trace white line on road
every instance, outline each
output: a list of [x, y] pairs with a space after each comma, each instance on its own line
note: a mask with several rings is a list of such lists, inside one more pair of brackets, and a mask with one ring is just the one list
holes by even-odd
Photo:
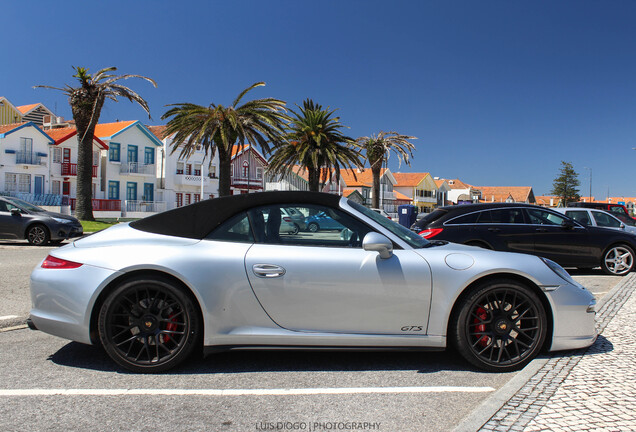
[[446, 386], [442, 387], [384, 387], [362, 388], [309, 388], [287, 389], [0, 389], [0, 397], [50, 396], [126, 396], [130, 395], [165, 396], [230, 396], [307, 395], [345, 394], [402, 393], [438, 393], [461, 392], [475, 393], [492, 392], [496, 389], [489, 387], [463, 387]]
[[20, 316], [14, 315], [9, 315], [5, 316], [0, 316], [0, 321], [4, 320], [8, 320], [17, 318]]

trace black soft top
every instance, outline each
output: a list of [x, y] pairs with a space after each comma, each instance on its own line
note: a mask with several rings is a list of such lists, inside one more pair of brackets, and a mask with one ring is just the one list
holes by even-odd
[[165, 235], [197, 239], [203, 239], [209, 233], [223, 222], [234, 215], [251, 208], [265, 205], [284, 204], [316, 204], [337, 208], [341, 197], [335, 194], [303, 191], [276, 191], [228, 196], [204, 201], [167, 211], [130, 223], [131, 227], [142, 231]]

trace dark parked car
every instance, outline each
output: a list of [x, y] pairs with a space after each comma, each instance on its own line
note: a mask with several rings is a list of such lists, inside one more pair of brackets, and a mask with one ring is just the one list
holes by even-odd
[[636, 226], [636, 221], [629, 213], [627, 209], [624, 205], [620, 204], [611, 203], [587, 202], [577, 202], [569, 204], [570, 207], [577, 207], [590, 208], [602, 210], [609, 212], [621, 220], [621, 221], [630, 226]]
[[66, 239], [83, 236], [83, 228], [79, 221], [74, 217], [48, 211], [22, 200], [11, 197], [0, 197], [0, 238], [9, 239], [27, 239], [31, 244], [41, 246], [49, 243], [58, 244]]
[[526, 204], [514, 204], [492, 203], [441, 207], [415, 223], [412, 228], [425, 238], [467, 244], [495, 250], [526, 253], [548, 258], [565, 267], [592, 268], [599, 266], [607, 273], [615, 275], [625, 275], [633, 269], [635, 264], [636, 236], [625, 232], [597, 227], [585, 226], [553, 210]]

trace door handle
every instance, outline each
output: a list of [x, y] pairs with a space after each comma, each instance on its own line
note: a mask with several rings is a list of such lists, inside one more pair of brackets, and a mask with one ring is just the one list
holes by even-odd
[[284, 268], [276, 265], [266, 264], [255, 264], [252, 268], [253, 272], [257, 277], [266, 278], [272, 278], [279, 277], [283, 276], [286, 272]]

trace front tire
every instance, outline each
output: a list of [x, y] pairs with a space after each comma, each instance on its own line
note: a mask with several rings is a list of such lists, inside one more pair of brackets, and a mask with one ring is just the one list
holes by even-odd
[[35, 224], [28, 229], [26, 238], [31, 245], [39, 246], [43, 246], [48, 244], [50, 237], [48, 229], [43, 225], [39, 224]]
[[547, 332], [547, 321], [545, 309], [536, 293], [527, 286], [513, 280], [497, 279], [485, 283], [474, 288], [461, 300], [452, 318], [449, 335], [453, 344], [457, 350], [467, 361], [481, 369], [494, 372], [505, 372], [519, 370], [535, 358], [543, 346]]
[[310, 232], [314, 233], [319, 231], [319, 226], [317, 223], [313, 222], [309, 224], [308, 227], [307, 227]]
[[603, 254], [603, 258], [601, 262], [601, 267], [606, 274], [618, 276], [624, 276], [633, 270], [634, 266], [634, 252], [631, 247], [624, 245], [616, 245], [611, 247]]
[[133, 372], [148, 373], [160, 372], [173, 368], [188, 358], [197, 344], [201, 326], [200, 319], [194, 304], [190, 297], [172, 283], [162, 278], [137, 278], [123, 283], [107, 297], [100, 310], [98, 326], [101, 343], [108, 354], [117, 364]]

